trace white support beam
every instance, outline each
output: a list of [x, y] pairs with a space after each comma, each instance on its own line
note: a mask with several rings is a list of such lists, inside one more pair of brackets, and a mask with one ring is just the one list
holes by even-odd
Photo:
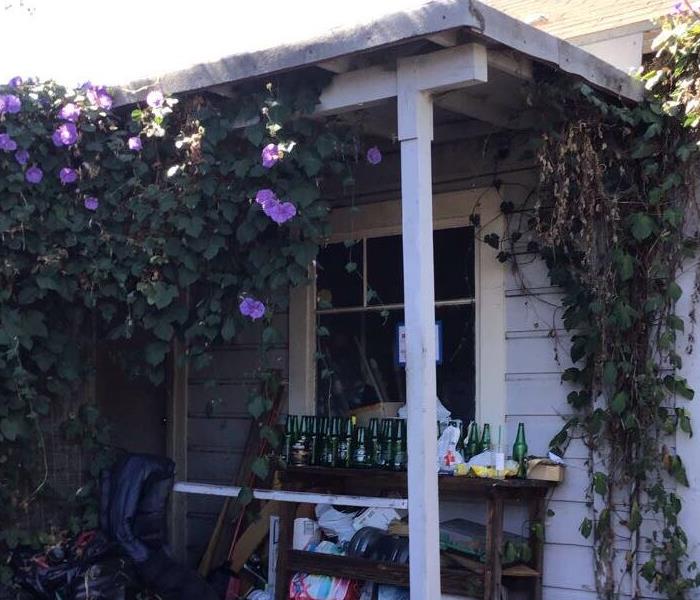
[[[328, 494], [280, 490], [258, 489], [252, 489], [253, 497], [257, 499], [310, 504], [334, 504], [344, 506], [389, 508], [404, 509], [408, 508], [408, 500], [400, 498], [395, 498], [360, 496]], [[242, 487], [184, 482], [176, 482], [172, 490], [176, 493], [237, 498], [241, 491]]]
[[[371, 105], [398, 96], [397, 69], [375, 66], [346, 72], [336, 75], [330, 85], [322, 92], [316, 114], [323, 115], [346, 112]], [[478, 44], [467, 44], [410, 58], [416, 72], [416, 78], [424, 81], [425, 88], [434, 91], [457, 88], [486, 82], [488, 70], [486, 48]]]
[[335, 76], [330, 84], [322, 91], [315, 113], [321, 115], [325, 115], [356, 110], [390, 98], [396, 96], [396, 70], [383, 67], [376, 66], [347, 72]]
[[516, 52], [511, 50], [498, 50], [492, 49], [488, 51], [488, 63], [489, 67], [514, 77], [528, 81], [532, 81], [534, 77], [533, 72], [533, 63], [531, 59]]
[[451, 112], [467, 116], [500, 128], [515, 129], [526, 129], [531, 125], [531, 121], [522, 117], [522, 107], [510, 106], [496, 101], [488, 96], [480, 97], [457, 90], [449, 92], [435, 98], [435, 104], [440, 107]]
[[447, 48], [452, 47], [457, 45], [458, 41], [458, 30], [449, 30], [427, 36], [426, 35], [426, 39], [440, 46]]
[[450, 59], [440, 68], [428, 68], [422, 56], [398, 61], [398, 130], [401, 147], [401, 195], [406, 344], [406, 380], [408, 443], [409, 548], [410, 559], [410, 598], [416, 600], [440, 597], [439, 515], [436, 458], [437, 450], [435, 337], [431, 144], [433, 135], [433, 108], [430, 90], [452, 86], [461, 87], [463, 82], [455, 81], [456, 66]]
[[349, 71], [352, 65], [351, 59], [350, 55], [329, 60], [318, 63], [317, 66], [324, 70], [338, 74], [343, 73]]

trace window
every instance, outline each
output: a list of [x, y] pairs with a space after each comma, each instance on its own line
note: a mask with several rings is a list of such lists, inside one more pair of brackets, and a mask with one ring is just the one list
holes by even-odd
[[[401, 235], [390, 235], [330, 244], [320, 252], [316, 266], [316, 321], [317, 327], [316, 414], [347, 415], [362, 407], [380, 402], [405, 402], [405, 377], [398, 350], [398, 331], [403, 322], [403, 275]], [[434, 230], [435, 298], [435, 315], [438, 331], [437, 393], [442, 402], [454, 415], [466, 420], [474, 419], [475, 410], [475, 338], [474, 231], [471, 226]]]
[[[392, 400], [406, 398], [403, 371], [396, 362], [396, 328], [402, 321], [403, 296], [400, 201], [363, 205], [360, 209], [340, 208], [331, 213], [333, 238], [319, 257], [315, 284], [292, 289], [290, 302], [289, 411], [300, 414], [311, 414], [335, 409], [333, 398], [340, 395], [339, 403], [370, 402], [380, 395]], [[481, 422], [503, 423], [505, 411], [505, 266], [497, 261], [496, 251], [475, 240], [469, 217], [474, 211], [481, 216], [480, 237], [490, 233], [502, 234], [503, 223], [499, 216], [500, 197], [494, 189], [477, 189], [433, 196], [435, 263], [436, 321], [441, 322], [443, 358], [438, 366], [438, 394], [443, 402], [465, 419], [473, 415]], [[328, 391], [329, 378], [324, 376], [323, 369], [333, 370], [334, 365], [323, 364], [322, 354], [317, 353], [317, 333], [321, 333], [321, 350], [333, 343], [335, 379], [346, 382], [343, 390]], [[368, 377], [373, 370], [381, 374], [381, 381]]]

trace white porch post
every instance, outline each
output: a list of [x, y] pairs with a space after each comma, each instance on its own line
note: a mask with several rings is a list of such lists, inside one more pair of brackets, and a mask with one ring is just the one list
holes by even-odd
[[419, 88], [417, 62], [410, 60], [398, 64], [398, 130], [401, 147], [401, 174], [404, 288], [406, 335], [406, 360], [408, 471], [410, 582], [410, 596], [412, 600], [440, 599], [440, 578], [438, 485], [436, 467], [437, 438], [436, 417], [436, 385], [432, 189], [431, 144], [433, 136], [433, 107], [430, 95]]

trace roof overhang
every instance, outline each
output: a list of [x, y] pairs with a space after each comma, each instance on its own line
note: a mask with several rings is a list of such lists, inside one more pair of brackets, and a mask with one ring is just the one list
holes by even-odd
[[527, 58], [583, 79], [593, 86], [620, 98], [637, 101], [643, 97], [643, 86], [636, 80], [602, 60], [567, 42], [539, 30], [475, 0], [435, 0], [413, 10], [392, 14], [361, 25], [333, 32], [325, 36], [297, 44], [277, 46], [266, 50], [236, 54], [147, 80], [136, 81], [122, 87], [116, 102], [122, 105], [142, 100], [149, 86], [158, 85], [171, 94], [175, 94], [213, 88], [315, 66], [340, 72], [345, 70], [344, 64], [353, 56], [376, 53], [409, 45], [417, 40], [428, 39], [443, 47], [463, 42], [478, 42], [499, 53], [510, 50], [518, 70], [518, 59]]

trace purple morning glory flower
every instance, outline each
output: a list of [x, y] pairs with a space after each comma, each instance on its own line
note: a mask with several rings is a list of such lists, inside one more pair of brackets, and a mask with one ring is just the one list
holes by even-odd
[[281, 154], [278, 145], [274, 144], [269, 144], [264, 147], [261, 154], [263, 167], [270, 168], [276, 164], [281, 158]]
[[293, 218], [297, 213], [295, 205], [290, 202], [277, 202], [272, 204], [267, 208], [263, 209], [266, 215], [270, 217], [276, 224], [282, 224]]
[[161, 90], [155, 89], [157, 90], [152, 90], [147, 94], [146, 101], [147, 105], [153, 108], [159, 108], [163, 106], [164, 100], [164, 96]]
[[242, 315], [250, 317], [253, 321], [261, 318], [265, 315], [266, 308], [263, 302], [251, 297], [246, 297], [240, 302], [239, 309]]
[[29, 158], [29, 154], [27, 150], [23, 149], [20, 149], [15, 152], [15, 158], [17, 162], [21, 165], [25, 165], [28, 162]]
[[113, 104], [113, 99], [104, 86], [93, 86], [88, 82], [82, 86], [86, 89], [86, 97], [91, 104], [104, 110], [110, 110]]
[[41, 182], [43, 178], [43, 172], [40, 168], [36, 166], [31, 166], [33, 167], [28, 168], [25, 174], [26, 181], [33, 184], [37, 184]]
[[62, 167], [59, 172], [59, 178], [62, 184], [65, 185], [73, 183], [78, 180], [78, 173], [75, 169], [68, 167]]
[[255, 201], [262, 207], [264, 211], [274, 204], [279, 202], [278, 198], [272, 190], [268, 189], [260, 189], [256, 194]]
[[95, 197], [89, 196], [84, 199], [84, 207], [88, 210], [92, 211], [96, 211], [99, 206], [99, 200]]
[[11, 138], [9, 134], [3, 133], [0, 136], [0, 150], [7, 152], [13, 151], [17, 149], [17, 145], [15, 141]]
[[372, 146], [374, 147], [369, 148], [367, 152], [366, 157], [367, 161], [372, 165], [378, 165], [382, 160], [382, 156], [381, 152], [377, 146]]
[[10, 114], [15, 114], [21, 111], [21, 101], [19, 97], [15, 95], [10, 94], [3, 96], [0, 100], [0, 112], [6, 112]]
[[59, 126], [52, 135], [52, 139], [55, 146], [71, 146], [78, 140], [78, 132], [75, 124], [68, 122]]
[[135, 136], [128, 139], [127, 143], [129, 150], [137, 152], [142, 150], [142, 142], [139, 136]]
[[58, 115], [60, 119], [74, 123], [78, 121], [81, 111], [80, 107], [73, 103], [68, 103], [60, 109]]
[[8, 85], [9, 87], [16, 88], [22, 85], [23, 84], [23, 80], [21, 76], [15, 76], [9, 80]]

